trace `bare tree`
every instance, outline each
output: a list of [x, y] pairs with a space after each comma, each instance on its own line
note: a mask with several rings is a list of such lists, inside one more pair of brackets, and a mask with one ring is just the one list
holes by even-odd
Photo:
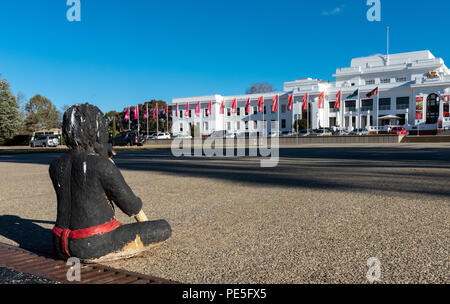
[[250, 94], [267, 93], [273, 92], [276, 90], [271, 84], [267, 83], [254, 83], [250, 88], [246, 90], [246, 94]]

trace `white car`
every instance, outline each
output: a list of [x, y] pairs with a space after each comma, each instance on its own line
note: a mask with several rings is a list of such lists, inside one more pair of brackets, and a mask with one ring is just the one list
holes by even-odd
[[37, 146], [46, 147], [57, 147], [59, 144], [59, 140], [57, 136], [47, 135], [42, 135], [44, 136], [39, 136], [36, 138], [31, 140], [30, 143], [30, 147], [39, 147]]
[[165, 132], [166, 133], [159, 133], [153, 138], [156, 139], [171, 139], [171, 135], [169, 133]]

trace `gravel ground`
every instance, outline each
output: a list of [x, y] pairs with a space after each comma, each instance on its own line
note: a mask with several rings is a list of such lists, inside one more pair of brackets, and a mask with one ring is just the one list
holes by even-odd
[[32, 275], [26, 274], [19, 272], [13, 271], [7, 268], [0, 267], [0, 284], [56, 284], [56, 283], [48, 280], [37, 277]]
[[[129, 185], [144, 202], [144, 210], [150, 219], [166, 218], [173, 227], [173, 236], [166, 242], [139, 257], [107, 264], [113, 267], [149, 274], [186, 283], [367, 283], [367, 259], [377, 257], [381, 264], [381, 283], [449, 283], [449, 242], [450, 188], [446, 187], [450, 178], [450, 144], [402, 145], [305, 146], [301, 149], [282, 149], [279, 167], [261, 169], [257, 158], [173, 158], [169, 151], [119, 152], [115, 159]], [[48, 174], [48, 163], [58, 154], [37, 154], [33, 155], [0, 155], [0, 172], [7, 178], [0, 179], [0, 241], [44, 252], [51, 252], [51, 229], [56, 216], [56, 199]], [[133, 222], [118, 210], [118, 219], [123, 223]]]

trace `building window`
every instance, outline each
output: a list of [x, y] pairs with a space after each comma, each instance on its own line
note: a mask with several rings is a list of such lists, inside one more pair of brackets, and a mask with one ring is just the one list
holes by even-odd
[[193, 117], [192, 116], [192, 110], [189, 110], [189, 118]]
[[380, 98], [379, 103], [379, 110], [390, 110], [391, 108], [391, 98]]
[[204, 109], [204, 117], [208, 117], [208, 110], [206, 109]]
[[265, 105], [264, 107], [264, 115], [266, 115], [267, 114], [266, 107]]
[[329, 108], [331, 113], [335, 112], [339, 112], [339, 109], [335, 109], [335, 104], [336, 102], [334, 101], [329, 103]]
[[231, 129], [231, 122], [227, 122], [227, 130], [230, 131]]
[[281, 107], [282, 113], [286, 113], [286, 105], [282, 105]]
[[396, 100], [396, 106], [397, 110], [401, 110], [409, 108], [409, 97], [398, 97]]
[[258, 126], [257, 121], [253, 121], [253, 129], [256, 130], [258, 129]]
[[367, 112], [368, 111], [372, 111], [373, 109], [373, 99], [365, 99], [367, 100], [362, 100], [361, 105], [361, 111]]
[[204, 122], [204, 130], [208, 131], [209, 128], [208, 123], [209, 122]]
[[365, 81], [366, 85], [375, 85], [375, 79], [369, 79], [371, 80], [366, 80], [366, 83]]
[[237, 116], [240, 116], [241, 114], [241, 108], [238, 107], [237, 110]]
[[183, 116], [183, 111], [181, 110], [180, 109], [179, 114], [180, 116], [178, 117], [182, 118]]
[[180, 132], [183, 132], [183, 123], [181, 123], [180, 122], [179, 127]]
[[231, 109], [229, 108], [227, 108], [227, 116], [231, 116]]
[[257, 115], [257, 109], [258, 111], [257, 107], [253, 107], [253, 114], [256, 115]]
[[391, 83], [391, 78], [382, 78], [380, 81], [381, 84], [387, 84]]
[[239, 120], [237, 123], [236, 121], [236, 129], [239, 130], [240, 130], [240, 126], [241, 127]]
[[396, 82], [406, 82], [407, 81], [407, 77], [397, 77], [396, 80]]
[[352, 111], [356, 111], [356, 100], [348, 100], [350, 101], [345, 101], [345, 109], [347, 112]]
[[249, 127], [249, 122], [247, 121], [245, 121], [245, 130], [248, 131]]
[[282, 121], [282, 126], [281, 126], [284, 130], [286, 127], [286, 121], [284, 118]]

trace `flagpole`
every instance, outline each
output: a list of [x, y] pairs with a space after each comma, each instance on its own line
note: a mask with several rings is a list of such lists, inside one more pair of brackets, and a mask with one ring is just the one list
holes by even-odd
[[158, 103], [156, 103], [157, 117], [157, 122], [156, 120], [157, 124], [157, 131], [156, 135], [157, 137], [155, 138], [158, 138], [159, 128], [159, 114]]
[[277, 93], [277, 102], [278, 118], [278, 129], [277, 127], [278, 137], [279, 137], [281, 132], [280, 121], [280, 116], [281, 102], [281, 98]]
[[263, 136], [266, 136], [265, 127], [264, 115], [265, 109], [264, 100], [264, 96], [263, 99], [263, 104], [262, 102], [263, 106], [262, 108], [263, 112], [262, 110], [263, 116]]
[[149, 120], [148, 109], [148, 103], [146, 103], [146, 109], [147, 123], [147, 138], [149, 135], [149, 123], [147, 122], [149, 122], [148, 118]]
[[379, 135], [379, 108], [380, 94], [380, 90], [378, 87], [377, 96], [377, 111], [376, 115], [377, 131], [377, 135]]
[[[293, 90], [292, 97], [292, 122], [291, 127], [292, 131], [292, 135], [294, 135], [294, 103], [295, 97], [294, 92]], [[289, 105], [289, 102], [288, 103]]]
[[140, 118], [139, 120], [140, 113], [138, 105], [137, 106], [137, 112], [138, 116], [137, 114], [138, 120], [137, 118], [138, 122], [138, 133], [137, 133], [139, 137], [140, 127]]
[[361, 124], [361, 107], [360, 94], [359, 87], [358, 90], [358, 121], [359, 127], [357, 128], [362, 129]]

